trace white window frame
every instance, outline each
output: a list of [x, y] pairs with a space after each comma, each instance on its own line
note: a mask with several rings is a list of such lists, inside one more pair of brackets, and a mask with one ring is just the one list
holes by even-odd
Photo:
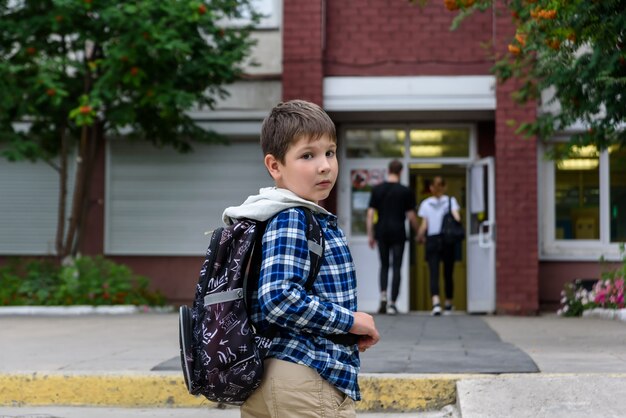
[[[282, 19], [282, 0], [251, 0], [252, 7], [263, 15], [258, 23], [254, 27], [259, 30], [268, 30], [280, 28]], [[230, 19], [225, 24], [232, 27], [247, 25], [251, 23], [250, 19], [249, 18]], [[258, 5], [261, 7], [254, 7]]]
[[548, 261], [570, 260], [583, 261], [598, 261], [601, 257], [608, 261], [620, 261], [619, 243], [610, 243], [610, 177], [609, 156], [608, 149], [599, 153], [599, 232], [600, 238], [596, 240], [559, 240], [555, 238], [555, 162], [545, 157], [546, 153], [552, 145], [569, 141], [569, 136], [559, 136], [545, 143], [538, 142], [538, 161], [539, 175], [537, 176], [539, 196], [538, 203], [538, 214], [540, 259]]

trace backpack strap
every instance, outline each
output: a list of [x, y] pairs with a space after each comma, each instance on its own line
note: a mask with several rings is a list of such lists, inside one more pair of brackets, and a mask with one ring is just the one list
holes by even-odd
[[[311, 290], [319, 272], [323, 257], [325, 247], [325, 243], [322, 230], [316, 218], [308, 208], [302, 207], [306, 218], [306, 228], [305, 232], [309, 249], [310, 265], [310, 271], [304, 286], [307, 293]], [[263, 237], [268, 221], [259, 222], [255, 223], [258, 229], [251, 257], [250, 266], [250, 271], [245, 275], [243, 287], [247, 289], [246, 294], [245, 302], [247, 306], [251, 306], [251, 299], [253, 292], [247, 284], [255, 282], [258, 287], [258, 282], [262, 260], [262, 243]]]
[[323, 236], [323, 232], [317, 220], [310, 209], [302, 207], [307, 220], [306, 231], [306, 235], [309, 249], [310, 267], [309, 275], [305, 284], [305, 289], [307, 292], [311, 290], [320, 270], [325, 248], [325, 241]]

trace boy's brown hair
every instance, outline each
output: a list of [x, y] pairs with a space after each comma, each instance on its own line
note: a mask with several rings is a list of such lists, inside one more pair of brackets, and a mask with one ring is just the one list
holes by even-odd
[[336, 143], [336, 132], [334, 124], [328, 115], [316, 104], [302, 100], [293, 100], [282, 102], [275, 106], [263, 122], [260, 140], [264, 156], [270, 154], [283, 164], [289, 146], [304, 136], [311, 140], [315, 140], [324, 135], [328, 135], [332, 141]]

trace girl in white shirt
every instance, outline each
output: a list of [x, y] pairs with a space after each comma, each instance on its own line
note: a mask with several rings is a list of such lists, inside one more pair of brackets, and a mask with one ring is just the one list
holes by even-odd
[[453, 273], [455, 253], [455, 244], [444, 244], [441, 235], [441, 226], [444, 215], [450, 211], [456, 220], [460, 221], [459, 205], [456, 198], [445, 195], [446, 183], [442, 177], [436, 176], [430, 186], [431, 196], [421, 202], [417, 215], [423, 219], [418, 232], [418, 241], [426, 244], [426, 260], [429, 266], [430, 280], [430, 286], [433, 307], [432, 314], [438, 317], [442, 312], [439, 294], [439, 264], [443, 261], [444, 269], [444, 279], [446, 299], [445, 304], [445, 313], [449, 313], [453, 308], [452, 302], [453, 296]]

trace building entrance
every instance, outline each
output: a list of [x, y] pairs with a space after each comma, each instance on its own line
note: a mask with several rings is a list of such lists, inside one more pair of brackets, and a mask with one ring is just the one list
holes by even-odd
[[[461, 206], [461, 219], [465, 226], [466, 178], [466, 166], [442, 165], [411, 164], [409, 172], [410, 187], [415, 191], [418, 209], [420, 203], [431, 195], [429, 188], [430, 182], [436, 175], [444, 178], [447, 186], [446, 195], [455, 197]], [[412, 240], [410, 252], [410, 309], [420, 311], [432, 309], [429, 274], [428, 266], [425, 260], [425, 246]], [[456, 310], [466, 311], [467, 307], [467, 278], [466, 247], [465, 240], [457, 247], [453, 278], [454, 292], [453, 302]], [[445, 300], [443, 273], [444, 268], [440, 267], [440, 286], [441, 300]]]
[[[379, 276], [380, 264], [377, 249], [369, 247], [365, 221], [372, 188], [386, 179], [388, 163], [396, 158], [404, 164], [400, 182], [411, 187], [416, 193], [417, 203], [427, 197], [429, 192], [424, 183], [436, 175], [443, 175], [448, 183], [448, 192], [455, 196], [462, 207], [462, 215], [465, 225], [466, 187], [467, 170], [476, 158], [476, 139], [474, 126], [468, 125], [435, 126], [412, 124], [402, 124], [395, 126], [370, 127], [366, 126], [344, 126], [339, 131], [340, 145], [339, 153], [341, 170], [338, 185], [337, 205], [340, 224], [347, 237], [356, 271], [359, 309], [368, 312], [377, 312], [380, 300]], [[397, 301], [398, 310], [402, 313], [412, 310], [430, 310], [430, 298], [428, 268], [424, 260], [424, 248], [412, 239], [405, 246], [399, 297]], [[455, 293], [454, 302], [457, 309], [464, 310], [468, 307], [468, 277], [466, 263], [466, 243], [458, 251], [458, 261], [455, 266]], [[410, 229], [407, 221], [406, 229]]]

